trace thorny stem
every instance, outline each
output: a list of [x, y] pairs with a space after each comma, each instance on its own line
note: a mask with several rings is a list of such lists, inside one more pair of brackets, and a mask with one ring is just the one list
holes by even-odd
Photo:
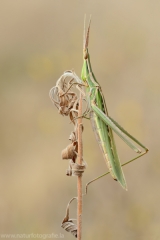
[[[80, 176], [78, 176], [77, 183], [77, 197], [78, 195], [77, 204], [77, 239], [80, 240], [81, 240], [82, 234], [82, 175]], [[79, 107], [78, 112], [78, 126], [77, 130], [78, 138], [78, 158], [77, 163], [80, 165], [82, 165], [83, 148], [82, 141], [82, 93], [80, 93]]]

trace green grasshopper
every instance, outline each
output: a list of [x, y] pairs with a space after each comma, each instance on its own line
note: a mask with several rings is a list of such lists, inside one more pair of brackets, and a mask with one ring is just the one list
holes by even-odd
[[[121, 184], [123, 188], [127, 190], [127, 186], [125, 178], [123, 173], [121, 164], [118, 156], [115, 142], [112, 130], [132, 149], [140, 155], [132, 159], [123, 165], [125, 165], [130, 162], [138, 158], [147, 153], [148, 149], [141, 143], [120, 126], [116, 121], [109, 117], [104, 97], [100, 86], [93, 73], [91, 65], [89, 51], [88, 52], [89, 37], [91, 18], [88, 26], [87, 33], [85, 30], [85, 26], [84, 26], [83, 59], [84, 61], [81, 74], [81, 77], [86, 87], [87, 103], [88, 101], [90, 111], [89, 111], [93, 129], [100, 147], [103, 153], [103, 155], [112, 177]], [[135, 143], [139, 146], [145, 151], [142, 152], [135, 144]], [[102, 175], [103, 176], [106, 174]]]

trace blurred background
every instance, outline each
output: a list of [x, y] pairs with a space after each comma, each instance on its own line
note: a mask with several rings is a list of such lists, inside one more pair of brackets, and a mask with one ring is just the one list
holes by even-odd
[[[76, 177], [66, 177], [65, 173], [68, 166], [68, 161], [61, 161], [61, 152], [69, 142], [68, 138], [72, 127], [68, 118], [61, 117], [51, 102], [48, 95], [50, 88], [54, 86], [56, 81], [65, 70], [73, 69], [80, 76], [82, 65], [82, 47], [84, 14], [92, 15], [92, 19], [89, 48], [93, 70], [102, 87], [109, 113], [115, 120], [149, 148], [149, 153], [135, 162], [123, 167], [128, 186], [128, 191], [123, 190], [109, 175], [89, 186], [88, 194], [83, 201], [83, 239], [94, 239], [127, 240], [156, 240], [160, 239], [160, 199], [159, 182], [160, 170], [159, 147], [160, 132], [158, 127], [160, 119], [160, 71], [160, 17], [159, 13], [160, 1], [142, 0], [128, 1], [94, 0], [82, 1], [66, 0], [36, 0], [32, 1], [24, 0], [0, 0], [0, 111], [1, 115], [0, 122], [0, 233], [15, 233], [64, 234], [65, 240], [75, 238], [61, 228], [61, 223], [65, 215], [65, 211], [69, 200], [76, 195]], [[88, 165], [83, 180], [84, 185], [93, 178], [107, 171], [107, 167], [94, 137], [89, 120], [84, 120], [84, 157]], [[116, 136], [119, 155], [122, 163], [136, 155]], [[70, 211], [70, 218], [76, 218], [76, 202], [72, 203]]]

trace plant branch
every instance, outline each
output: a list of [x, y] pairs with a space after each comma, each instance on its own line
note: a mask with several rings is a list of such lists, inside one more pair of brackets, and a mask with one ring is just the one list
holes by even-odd
[[[81, 175], [77, 177], [77, 199], [78, 197], [77, 202], [77, 239], [80, 240], [81, 240], [82, 234], [82, 173]], [[78, 156], [77, 163], [80, 165], [82, 165], [83, 148], [82, 139], [82, 93], [80, 93], [79, 107], [78, 112], [78, 121], [77, 119], [78, 125], [77, 131], [78, 139]]]

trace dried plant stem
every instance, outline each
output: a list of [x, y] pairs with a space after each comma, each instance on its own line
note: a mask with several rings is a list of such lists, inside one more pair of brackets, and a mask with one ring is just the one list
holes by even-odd
[[[80, 240], [81, 240], [82, 234], [82, 175], [77, 177], [77, 189], [78, 193], [77, 194], [78, 198], [77, 203], [77, 239]], [[82, 109], [82, 94], [80, 93], [79, 107], [78, 114], [78, 147], [78, 156], [77, 163], [80, 165], [82, 165], [83, 147], [82, 142]]]

